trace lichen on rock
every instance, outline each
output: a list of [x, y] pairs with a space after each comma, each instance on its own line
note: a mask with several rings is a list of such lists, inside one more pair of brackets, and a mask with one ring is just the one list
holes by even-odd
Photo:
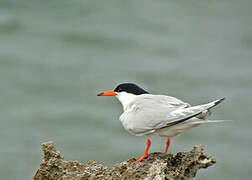
[[188, 152], [180, 152], [174, 155], [172, 154], [164, 154], [159, 152], [151, 153], [148, 158], [137, 164], [132, 163], [137, 159], [133, 158], [115, 165], [111, 168], [108, 168], [91, 160], [86, 163], [80, 163], [76, 161], [65, 161], [62, 156], [55, 148], [53, 142], [47, 142], [42, 144], [42, 149], [44, 153], [44, 158], [41, 163], [39, 168], [33, 178], [33, 180], [101, 180], [108, 179], [119, 180], [123, 179], [127, 180], [134, 179], [144, 179], [148, 180], [155, 179], [177, 180], [184, 179], [193, 179], [196, 175], [198, 169], [205, 168], [209, 167], [216, 163], [215, 159], [204, 154], [203, 151], [204, 149], [202, 145], [194, 146], [192, 150]]

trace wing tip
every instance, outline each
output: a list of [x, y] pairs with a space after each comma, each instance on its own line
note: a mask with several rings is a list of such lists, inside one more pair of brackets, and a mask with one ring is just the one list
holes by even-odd
[[220, 99], [215, 101], [214, 104], [215, 106], [219, 104], [225, 100], [227, 98], [225, 97], [224, 97]]

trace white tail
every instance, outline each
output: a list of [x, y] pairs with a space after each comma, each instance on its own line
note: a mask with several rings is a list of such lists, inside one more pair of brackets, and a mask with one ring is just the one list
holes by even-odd
[[198, 120], [196, 121], [190, 121], [189, 125], [190, 124], [194, 124], [197, 125], [198, 124], [211, 123], [225, 122], [229, 122], [233, 120]]

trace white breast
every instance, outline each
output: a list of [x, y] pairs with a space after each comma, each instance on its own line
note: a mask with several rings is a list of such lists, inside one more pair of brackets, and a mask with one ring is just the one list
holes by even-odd
[[118, 98], [118, 99], [121, 103], [123, 107], [124, 112], [125, 111], [128, 111], [130, 108], [130, 104], [132, 101], [136, 96], [136, 95], [130, 93], [124, 92], [118, 92], [116, 97]]

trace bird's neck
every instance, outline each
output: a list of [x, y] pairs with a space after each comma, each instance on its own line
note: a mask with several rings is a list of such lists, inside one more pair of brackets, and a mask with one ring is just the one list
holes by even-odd
[[136, 95], [129, 93], [123, 92], [121, 92], [116, 95], [118, 96], [116, 96], [121, 103], [123, 107], [124, 111], [126, 110], [129, 104], [136, 96]]

